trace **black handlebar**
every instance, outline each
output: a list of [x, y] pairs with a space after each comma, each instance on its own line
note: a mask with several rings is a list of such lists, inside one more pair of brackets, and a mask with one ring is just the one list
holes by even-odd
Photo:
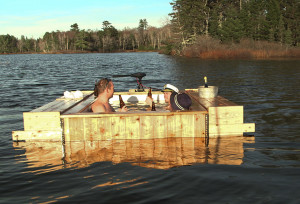
[[138, 80], [138, 86], [136, 91], [139, 92], [143, 92], [144, 90], [143, 86], [142, 85], [142, 81], [141, 83], [142, 78], [146, 76], [146, 74], [141, 72], [137, 72], [139, 73], [135, 73], [128, 75], [114, 75], [111, 77], [136, 77]]

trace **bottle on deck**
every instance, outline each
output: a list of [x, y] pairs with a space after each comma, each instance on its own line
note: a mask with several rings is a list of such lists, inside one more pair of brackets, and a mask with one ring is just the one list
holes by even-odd
[[119, 95], [120, 107], [121, 108], [122, 108], [126, 105], [125, 104], [121, 96], [122, 95]]
[[206, 75], [204, 78], [205, 83], [204, 87], [207, 88], [208, 88], [207, 79]]
[[150, 86], [148, 93], [148, 98], [149, 96], [152, 100], [152, 93], [151, 88]]
[[152, 101], [152, 107], [151, 111], [156, 111], [156, 109], [154, 101]]
[[152, 107], [151, 111], [156, 111], [154, 100], [153, 101], [152, 94], [151, 87], [149, 88], [148, 97], [152, 99]]

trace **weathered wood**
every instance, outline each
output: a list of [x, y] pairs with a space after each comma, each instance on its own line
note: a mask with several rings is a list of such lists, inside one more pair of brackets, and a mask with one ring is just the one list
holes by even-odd
[[[205, 121], [205, 116], [206, 112], [200, 112], [197, 114], [190, 112], [187, 114], [182, 114], [181, 112], [167, 113], [156, 113], [149, 112], [142, 114], [130, 114], [126, 113], [114, 114], [81, 115], [67, 115], [61, 116], [64, 120], [64, 129], [66, 141], [79, 141], [84, 140], [91, 141], [96, 140], [119, 139], [146, 139], [172, 137], [202, 137], [205, 132], [204, 125], [201, 124]], [[197, 127], [195, 132], [195, 127]]]
[[[242, 136], [245, 128], [243, 122], [243, 107], [241, 106], [222, 106], [218, 107], [209, 107], [209, 137], [226, 136], [231, 135]], [[252, 129], [250, 128], [251, 129], [246, 129], [248, 130]]]
[[191, 96], [192, 99], [196, 101], [201, 105], [199, 106], [205, 107], [203, 108], [207, 109], [210, 107], [228, 106], [236, 106], [237, 104], [228, 100], [221, 96], [218, 96], [214, 98], [200, 98], [199, 96], [198, 89], [186, 89], [186, 93]]
[[[68, 99], [63, 96], [51, 102], [33, 110], [30, 112], [60, 112], [62, 113], [70, 108], [70, 107], [79, 105], [78, 107], [80, 107], [80, 105], [82, 102], [89, 98], [92, 98], [91, 95], [94, 92], [88, 91], [83, 91], [83, 98], [75, 99]], [[75, 113], [75, 111], [72, 112]]]
[[217, 125], [210, 125], [209, 128], [209, 136], [210, 138], [223, 136], [243, 136], [243, 133], [246, 132], [253, 132], [255, 131], [254, 127], [255, 129], [254, 123], [248, 123], [246, 124], [224, 124], [216, 126]]
[[60, 113], [58, 112], [24, 112], [23, 114], [24, 126], [24, 130], [27, 131], [40, 131], [44, 130], [49, 131], [54, 130], [52, 131], [57, 131], [61, 130], [60, 119]]
[[43, 130], [40, 130], [36, 131], [13, 131], [12, 134], [12, 140], [15, 141], [61, 141], [62, 139], [62, 131], [60, 130], [53, 130], [49, 131]]
[[125, 117], [126, 128], [125, 133], [127, 137], [126, 139], [139, 139], [140, 131], [140, 116], [133, 116], [131, 117]]
[[218, 96], [214, 98], [201, 98], [199, 97], [197, 89], [187, 89], [186, 92], [190, 95], [192, 99], [196, 101], [208, 111], [209, 119], [209, 137], [213, 137], [233, 135], [238, 136], [243, 135], [243, 132], [255, 132], [255, 124], [244, 124], [243, 121], [244, 114], [243, 110], [243, 106], [239, 106], [236, 104], [224, 98], [225, 97]]
[[209, 125], [213, 125], [213, 124], [217, 125], [226, 124], [242, 124], [243, 122], [243, 106], [223, 106], [219, 107], [209, 107]]
[[167, 129], [165, 124], [166, 122], [166, 116], [162, 115], [159, 115], [153, 118], [150, 119], [153, 121], [153, 133], [152, 133], [154, 137], [152, 138], [165, 138], [165, 137], [167, 134]]

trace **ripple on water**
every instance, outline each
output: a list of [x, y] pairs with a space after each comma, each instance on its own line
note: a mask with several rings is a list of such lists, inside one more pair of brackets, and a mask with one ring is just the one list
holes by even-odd
[[[299, 190], [299, 164], [300, 128], [299, 119], [299, 60], [290, 61], [204, 60], [160, 55], [156, 53], [110, 53], [104, 54], [28, 55], [0, 55], [0, 78], [2, 82], [0, 96], [0, 173], [1, 199], [2, 203], [85, 202], [110, 203], [196, 203], [200, 201], [207, 203], [300, 203]], [[188, 148], [172, 146], [162, 148], [158, 146], [150, 151], [140, 151], [131, 147], [118, 154], [119, 148], [103, 148], [100, 152], [92, 151], [88, 154], [83, 150], [93, 146], [83, 145], [81, 150], [69, 152], [67, 160], [62, 160], [63, 150], [61, 144], [55, 147], [44, 148], [36, 144], [31, 148], [23, 148], [11, 142], [11, 131], [23, 129], [22, 113], [31, 110], [49, 102], [60, 96], [67, 90], [92, 90], [96, 79], [103, 77], [111, 77], [116, 74], [130, 74], [137, 72], [144, 72], [148, 75], [143, 78], [143, 85], [154, 88], [161, 88], [166, 83], [175, 84], [179, 89], [196, 88], [203, 83], [203, 76], [207, 76], [209, 85], [218, 85], [221, 95], [239, 104], [244, 105], [246, 122], [257, 123], [253, 141], [237, 145], [232, 141], [221, 148], [221, 143], [211, 141], [210, 146], [206, 148]], [[126, 90], [137, 87], [136, 79], [131, 77], [113, 78], [116, 90]], [[124, 156], [131, 150], [135, 153], [141, 153], [125, 161]], [[239, 164], [221, 162], [222, 158], [229, 162], [238, 161]], [[145, 159], [145, 153], [152, 153], [151, 157]], [[155, 151], [160, 158], [153, 157]], [[94, 158], [102, 158], [101, 162]]]

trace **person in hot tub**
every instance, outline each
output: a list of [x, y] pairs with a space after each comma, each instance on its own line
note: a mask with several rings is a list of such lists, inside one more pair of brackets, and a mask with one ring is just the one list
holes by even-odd
[[[187, 94], [183, 93], [179, 93], [179, 92], [178, 88], [170, 84], [169, 84], [164, 85], [162, 92], [164, 93], [165, 104], [166, 103], [168, 104], [166, 108], [166, 109], [171, 111], [174, 110], [186, 110], [190, 109], [191, 104], [191, 100], [189, 96]], [[154, 100], [148, 97], [146, 99], [146, 103], [150, 105], [151, 106], [152, 104], [152, 100]], [[178, 100], [178, 94], [180, 94], [179, 99], [179, 103]], [[171, 106], [172, 104], [173, 102], [173, 107]], [[171, 104], [171, 100], [172, 98], [172, 102]], [[182, 105], [182, 106], [180, 105], [181, 103]], [[175, 99], [177, 100], [174, 100]]]
[[179, 92], [178, 88], [170, 84], [166, 84], [166, 86], [165, 84], [162, 91], [164, 94], [165, 103], [167, 103], [168, 104], [166, 108], [167, 110], [171, 110], [170, 101], [171, 94], [176, 93], [178, 94]]
[[190, 97], [190, 96], [185, 93], [179, 93], [173, 92], [170, 96], [170, 105], [171, 111], [186, 110], [190, 110], [191, 104], [192, 106], [192, 101]]
[[[113, 97], [114, 91], [114, 85], [111, 79], [105, 78], [103, 78], [95, 84], [94, 94], [97, 98], [91, 107], [92, 112], [97, 113], [106, 113], [115, 112], [114, 108], [109, 104], [109, 99]], [[126, 106], [125, 106], [119, 111], [122, 112], [127, 112], [128, 110]]]

